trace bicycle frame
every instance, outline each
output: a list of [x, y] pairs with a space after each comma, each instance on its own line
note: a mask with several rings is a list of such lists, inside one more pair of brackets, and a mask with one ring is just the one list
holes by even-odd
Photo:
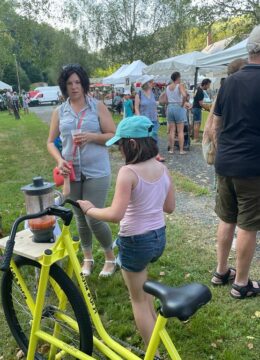
[[[67, 344], [58, 338], [59, 332], [59, 325], [56, 324], [52, 336], [41, 329], [41, 320], [44, 302], [48, 281], [51, 281], [49, 277], [50, 267], [52, 264], [68, 256], [68, 262], [64, 270], [70, 278], [74, 275], [86, 304], [91, 319], [100, 338], [94, 337], [93, 339], [94, 345], [100, 352], [112, 360], [141, 360], [141, 358], [122, 346], [109, 336], [102, 323], [96, 306], [85, 278], [81, 271], [81, 267], [77, 257], [77, 253], [79, 246], [79, 241], [73, 241], [69, 230], [69, 226], [63, 225], [62, 232], [53, 246], [49, 249], [45, 250], [41, 257], [37, 261], [41, 264], [41, 268], [37, 294], [35, 303], [29, 291], [23, 278], [13, 259], [11, 261], [10, 268], [22, 292], [33, 319], [32, 323], [28, 349], [27, 360], [33, 360], [36, 350], [38, 341], [41, 339], [50, 344], [49, 360], [56, 359], [61, 359], [64, 353], [68, 353], [76, 358], [84, 360], [96, 359]], [[168, 320], [159, 314], [154, 328], [150, 342], [145, 354], [144, 360], [150, 360], [154, 358], [160, 342], [162, 342], [167, 352], [170, 359], [175, 360], [181, 360], [181, 359], [165, 328], [167, 321]], [[54, 290], [59, 299], [59, 309], [63, 311], [66, 307], [66, 294], [58, 295], [59, 290], [57, 285], [51, 282]], [[76, 321], [61, 312], [58, 316], [73, 329], [78, 331], [78, 325]], [[57, 349], [62, 349], [57, 355]]]

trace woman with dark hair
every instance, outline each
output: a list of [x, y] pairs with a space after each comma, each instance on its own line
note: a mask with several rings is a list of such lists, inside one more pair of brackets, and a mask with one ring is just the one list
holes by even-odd
[[107, 146], [117, 143], [126, 163], [119, 171], [117, 178], [115, 192], [111, 206], [102, 209], [97, 207], [89, 201], [78, 201], [82, 209], [88, 216], [105, 221], [120, 222], [120, 228], [117, 243], [119, 249], [118, 262], [121, 266], [122, 274], [129, 291], [136, 325], [146, 345], [148, 345], [156, 320], [156, 315], [153, 304], [153, 297], [144, 292], [143, 285], [147, 278], [147, 266], [157, 260], [163, 253], [166, 241], [164, 212], [169, 213], [173, 212], [175, 205], [174, 189], [169, 172], [165, 166], [155, 159], [159, 149], [153, 136], [153, 124], [146, 116], [134, 116], [123, 119], [118, 125], [115, 136], [107, 142]]
[[187, 93], [184, 85], [181, 81], [181, 74], [178, 72], [174, 72], [171, 76], [172, 83], [166, 87], [166, 93], [168, 101], [167, 112], [168, 134], [169, 153], [172, 154], [174, 153], [174, 148], [176, 129], [177, 129], [178, 140], [179, 146], [179, 153], [182, 155], [187, 153], [184, 150], [184, 124], [187, 119], [187, 112], [183, 105], [186, 104], [187, 97]]
[[[75, 200], [82, 199], [89, 199], [97, 206], [102, 208], [104, 206], [110, 183], [111, 172], [108, 152], [105, 144], [114, 134], [115, 130], [115, 126], [111, 116], [105, 105], [88, 95], [89, 89], [89, 79], [84, 69], [79, 64], [73, 64], [63, 67], [58, 82], [63, 95], [66, 100], [62, 105], [55, 109], [52, 115], [47, 147], [50, 154], [56, 161], [62, 175], [69, 176], [71, 169], [69, 161], [72, 161], [75, 173], [76, 181], [70, 183], [71, 190], [70, 197]], [[82, 273], [86, 276], [90, 275], [94, 264], [92, 252], [92, 232], [105, 250], [105, 263], [100, 275], [104, 277], [112, 275], [115, 270], [116, 265], [112, 247], [112, 237], [110, 228], [106, 223], [89, 217], [83, 214], [80, 209], [75, 209], [75, 214], [77, 227], [81, 241], [84, 258], [84, 262], [82, 268]], [[62, 154], [55, 146], [54, 142], [59, 134], [62, 142]]]

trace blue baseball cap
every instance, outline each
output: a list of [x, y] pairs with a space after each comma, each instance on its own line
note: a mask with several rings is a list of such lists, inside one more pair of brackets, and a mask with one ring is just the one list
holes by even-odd
[[123, 138], [141, 138], [152, 137], [153, 135], [153, 128], [154, 126], [150, 119], [145, 116], [141, 116], [137, 115], [137, 116], [128, 117], [121, 120], [117, 127], [116, 131], [115, 136], [106, 142], [106, 146], [110, 146], [114, 144]]

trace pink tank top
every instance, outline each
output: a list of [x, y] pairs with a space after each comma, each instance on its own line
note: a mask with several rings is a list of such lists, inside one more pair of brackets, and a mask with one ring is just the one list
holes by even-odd
[[138, 182], [136, 186], [132, 191], [129, 204], [123, 218], [120, 223], [120, 227], [119, 236], [131, 236], [145, 233], [152, 230], [158, 229], [164, 226], [165, 222], [163, 210], [163, 206], [169, 190], [170, 180], [165, 167], [163, 174], [158, 180], [151, 182], [144, 180], [136, 171], [133, 167], [128, 165], [128, 167], [138, 176]]

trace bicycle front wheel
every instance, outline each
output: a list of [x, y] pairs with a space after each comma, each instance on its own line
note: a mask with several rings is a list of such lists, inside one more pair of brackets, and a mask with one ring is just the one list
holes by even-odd
[[[92, 355], [93, 345], [93, 339], [92, 328], [87, 309], [84, 301], [78, 289], [65, 272], [58, 266], [58, 265], [53, 264], [50, 269], [50, 278], [45, 296], [43, 312], [41, 320], [41, 329], [52, 336], [54, 329], [58, 330], [58, 338], [70, 345], [89, 355]], [[3, 308], [8, 325], [17, 343], [26, 355], [27, 354], [32, 320], [32, 315], [30, 310], [27, 305], [25, 296], [13, 273], [9, 270], [3, 274], [1, 287], [2, 301]], [[41, 265], [33, 260], [18, 256], [15, 261], [17, 267], [29, 290], [34, 301], [36, 300], [37, 286], [37, 279]], [[50, 351], [50, 345], [40, 340], [35, 355], [35, 359], [47, 359]], [[74, 330], [67, 321], [68, 317], [77, 322], [79, 331]], [[64, 293], [67, 300], [65, 308], [59, 309], [60, 299]], [[68, 354], [64, 354], [61, 359], [71, 359], [74, 357]], [[59, 353], [60, 349], [55, 349], [55, 353]]]

